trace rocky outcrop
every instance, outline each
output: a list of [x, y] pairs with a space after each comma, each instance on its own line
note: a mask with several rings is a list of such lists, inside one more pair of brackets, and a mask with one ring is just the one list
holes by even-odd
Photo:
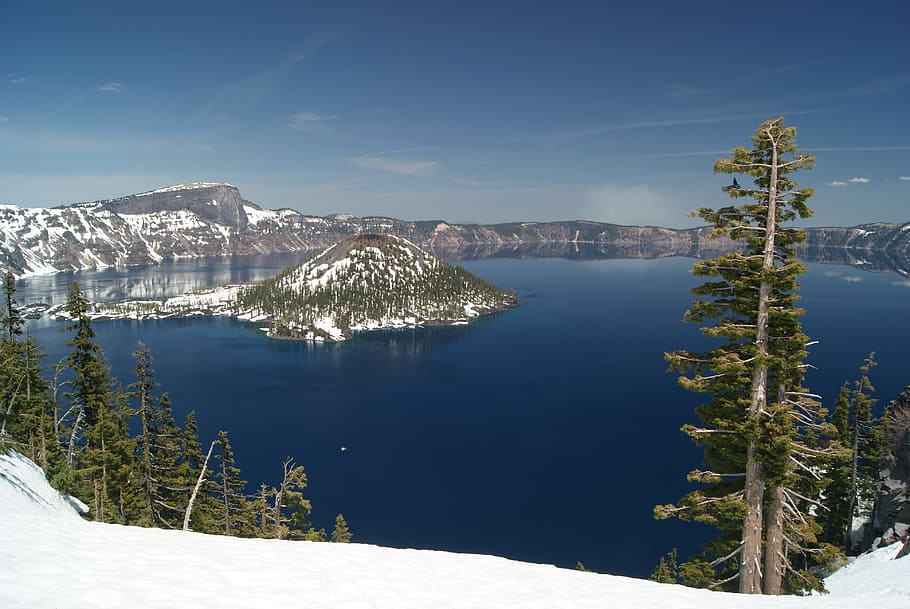
[[882, 454], [880, 460], [880, 469], [872, 514], [864, 529], [860, 552], [897, 542], [904, 542], [904, 552], [910, 551], [910, 385], [903, 390], [898, 398], [887, 406], [880, 425], [882, 437]]
[[166, 212], [188, 212], [203, 220], [242, 231], [247, 228], [248, 218], [244, 210], [244, 204], [253, 205], [247, 201], [243, 200], [238, 189], [230, 184], [216, 183], [195, 183], [161, 189], [102, 202], [99, 208], [109, 210], [118, 215], [136, 215]]
[[[380, 233], [400, 236], [430, 250], [452, 256], [557, 256], [573, 258], [648, 258], [672, 256], [708, 258], [736, 247], [729, 239], [708, 239], [708, 228], [674, 229], [650, 226], [624, 226], [588, 221], [520, 222], [489, 225], [453, 224], [441, 220], [408, 221], [385, 217], [311, 216], [292, 210], [267, 210], [243, 199], [237, 187], [220, 183], [193, 183], [108, 200], [50, 209], [29, 209], [0, 205], [0, 270], [10, 270], [17, 276], [62, 270], [153, 264], [174, 258], [283, 252], [322, 249], [355, 234]], [[797, 252], [805, 260], [854, 265], [870, 270], [887, 270], [910, 276], [910, 225], [872, 224], [855, 227], [807, 229], [807, 239]]]

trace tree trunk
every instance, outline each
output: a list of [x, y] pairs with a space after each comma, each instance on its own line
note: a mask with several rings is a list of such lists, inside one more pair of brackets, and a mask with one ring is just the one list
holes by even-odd
[[785, 565], [784, 541], [783, 488], [776, 486], [770, 489], [771, 502], [767, 514], [765, 562], [763, 581], [763, 594], [780, 595]]
[[207, 468], [207, 464], [210, 458], [216, 442], [213, 441], [203, 464], [198, 478], [190, 497], [184, 518], [183, 529], [185, 531], [189, 530], [189, 524], [193, 506], [195, 499], [204, 479], [205, 473]]
[[143, 461], [142, 465], [145, 482], [144, 494], [148, 510], [149, 524], [153, 526], [158, 523], [155, 515], [154, 492], [152, 478], [153, 474], [152, 469], [148, 415], [147, 411], [149, 398], [143, 386], [140, 391], [140, 414], [141, 422]]
[[[856, 397], [852, 401], [852, 413], [854, 421], [852, 456], [852, 465], [849, 506], [847, 511], [844, 535], [844, 547], [849, 551], [852, 544], [851, 537], [852, 533], [854, 513], [856, 508], [856, 503], [858, 492], [858, 473], [860, 442], [860, 435], [861, 431], [859, 417], [856, 411]], [[859, 385], [859, 393], [863, 392], [863, 384], [864, 378], [861, 378]]]
[[[761, 574], [760, 569], [762, 530], [762, 508], [764, 488], [762, 468], [755, 455], [756, 440], [752, 439], [747, 450], [745, 488], [746, 511], [743, 530], [743, 545], [740, 570], [740, 593], [761, 593]], [[767, 403], [768, 371], [765, 360], [769, 353], [769, 310], [771, 294], [771, 282], [765, 275], [760, 282], [756, 322], [757, 363], [753, 373], [750, 401], [747, 422], [758, 424]], [[769, 140], [772, 146], [764, 242], [762, 272], [766, 273], [774, 268], [776, 225], [778, 166], [777, 143], [769, 131]]]
[[761, 594], [761, 581], [762, 575], [760, 567], [762, 548], [762, 508], [764, 489], [761, 472], [761, 464], [754, 458], [755, 448], [755, 440], [748, 445], [745, 490], [746, 512], [743, 523], [742, 544], [740, 559], [739, 584], [739, 592], [749, 594]]
[[222, 474], [222, 487], [224, 516], [224, 531], [226, 536], [230, 536], [231, 532], [231, 521], [230, 498], [230, 490], [228, 484], [228, 474], [226, 468], [223, 452], [222, 454], [221, 464]]

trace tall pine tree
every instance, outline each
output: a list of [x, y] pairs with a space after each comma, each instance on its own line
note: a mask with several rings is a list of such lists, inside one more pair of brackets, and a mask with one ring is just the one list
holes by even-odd
[[695, 263], [692, 274], [709, 280], [692, 291], [697, 297], [683, 320], [703, 324], [702, 333], [722, 343], [704, 353], [682, 350], [666, 354], [672, 370], [682, 373], [678, 382], [686, 389], [709, 394], [711, 400], [695, 409], [702, 423], [682, 428], [704, 450], [707, 469], [693, 471], [688, 479], [706, 485], [687, 495], [676, 505], [657, 506], [655, 517], [677, 516], [713, 524], [721, 531], [719, 537], [705, 546], [707, 556], [680, 571], [703, 573], [705, 564], [720, 570], [711, 585], [719, 588], [736, 579], [739, 592], [778, 594], [783, 590], [785, 573], [795, 571], [787, 559], [791, 552], [810, 549], [817, 529], [802, 502], [814, 500], [799, 492], [818, 452], [806, 446], [802, 439], [808, 429], [822, 431], [824, 414], [819, 405], [802, 386], [806, 339], [797, 320], [803, 311], [796, 307], [798, 278], [805, 268], [794, 259], [794, 246], [804, 239], [803, 231], [783, 226], [787, 221], [812, 215], [806, 203], [813, 190], [799, 189], [790, 176], [797, 170], [813, 168], [814, 157], [796, 152], [796, 128], [784, 126], [783, 117], [763, 122], [751, 138], [753, 148], [737, 147], [730, 158], [717, 159], [714, 172], [751, 175], [754, 186], [745, 188], [736, 182], [723, 189], [730, 197], [747, 201], [718, 209], [701, 208], [694, 213], [713, 226], [713, 237], [726, 236], [742, 244], [743, 250]]
[[134, 484], [131, 440], [128, 433], [126, 406], [124, 396], [114, 396], [112, 379], [100, 345], [96, 341], [97, 335], [91, 324], [88, 301], [74, 280], [67, 300], [66, 311], [72, 321], [64, 330], [75, 331], [75, 335], [67, 344], [71, 349], [67, 360], [73, 375], [68, 395], [71, 405], [70, 433], [67, 442], [69, 466], [77, 468], [75, 479], [78, 486], [75, 490], [88, 498], [95, 520], [124, 523], [128, 518], [127, 509], [134, 501], [139, 486]]
[[242, 536], [250, 536], [254, 534], [253, 516], [252, 507], [244, 494], [246, 482], [240, 478], [240, 470], [236, 464], [234, 454], [226, 431], [220, 431], [218, 441], [220, 451], [219, 458], [219, 464], [215, 472], [215, 479], [219, 502], [219, 509], [215, 519], [219, 527], [225, 535]]
[[879, 446], [873, 412], [875, 401], [871, 396], [875, 390], [869, 377], [870, 372], [876, 363], [872, 352], [860, 368], [859, 378], [854, 381], [852, 390], [848, 382], [843, 385], [836, 401], [832, 416], [832, 422], [836, 429], [839, 442], [845, 447], [843, 454], [831, 465], [824, 494], [827, 510], [824, 515], [824, 539], [850, 551], [854, 518], [869, 508], [873, 494], [873, 485], [878, 473]]
[[2, 317], [0, 317], [0, 325], [2, 325], [3, 339], [14, 340], [22, 334], [22, 328], [24, 324], [24, 320], [18, 308], [15, 297], [16, 289], [14, 276], [9, 271], [5, 274], [4, 285], [4, 303], [5, 305]]
[[180, 443], [180, 435], [172, 416], [169, 398], [166, 393], [157, 399], [154, 393], [159, 384], [154, 380], [151, 351], [141, 341], [133, 355], [136, 361], [135, 373], [136, 381], [129, 386], [134, 403], [133, 414], [139, 421], [139, 433], [136, 437], [136, 459], [139, 472], [139, 484], [142, 490], [142, 507], [140, 513], [140, 523], [150, 526], [173, 528], [179, 525], [183, 515], [181, 507], [181, 490], [177, 477]]

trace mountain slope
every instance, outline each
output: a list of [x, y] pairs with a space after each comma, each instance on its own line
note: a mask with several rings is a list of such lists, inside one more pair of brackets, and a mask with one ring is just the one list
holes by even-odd
[[831, 595], [810, 597], [744, 597], [614, 576], [581, 572], [487, 556], [345, 544], [233, 538], [178, 531], [119, 526], [83, 521], [46, 482], [40, 470], [24, 457], [13, 453], [0, 456], [0, 509], [5, 523], [0, 538], [0, 606], [10, 609], [52, 609], [58, 607], [131, 608], [192, 607], [244, 609], [291, 607], [403, 609], [492, 608], [551, 609], [555, 607], [638, 609], [727, 609], [738, 606], [753, 609], [842, 609], [873, 606], [910, 607], [910, 558], [890, 560], [894, 553], [887, 548], [865, 556], [827, 579]]
[[[487, 225], [460, 225], [439, 221], [407, 221], [382, 217], [355, 218], [344, 214], [318, 218], [289, 209], [266, 210], [244, 199], [236, 187], [222, 183], [195, 183], [178, 185], [115, 199], [48, 209], [30, 209], [7, 205], [0, 206], [0, 270], [10, 270], [17, 276], [68, 270], [151, 264], [182, 257], [266, 253], [321, 249], [352, 235], [364, 233], [394, 234], [435, 251], [472, 255], [507, 255], [516, 254], [610, 257], [711, 256], [732, 246], [727, 240], [707, 240], [708, 230], [626, 226], [587, 221], [521, 222]], [[866, 268], [896, 270], [910, 277], [910, 223], [904, 225], [872, 224], [857, 227], [808, 229], [808, 240], [799, 252], [822, 261], [862, 265]]]

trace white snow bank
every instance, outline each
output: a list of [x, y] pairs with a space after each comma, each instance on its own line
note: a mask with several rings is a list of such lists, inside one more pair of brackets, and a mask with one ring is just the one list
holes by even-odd
[[665, 609], [798, 608], [910, 607], [910, 591], [899, 585], [910, 580], [910, 558], [890, 561], [884, 553], [860, 559], [832, 579], [832, 595], [808, 597], [747, 597], [685, 588], [622, 577], [581, 572], [487, 556], [428, 551], [391, 549], [366, 545], [254, 540], [92, 523], [78, 519], [45, 482], [38, 469], [18, 455], [0, 458], [0, 510], [5, 520], [0, 539], [0, 607], [39, 609], [60, 607], [125, 608], [279, 608], [283, 607], [432, 609], [465, 608], [502, 609], [616, 608]]
[[[0, 454], [0, 505], [4, 514], [12, 511], [28, 513], [33, 512], [53, 516], [61, 519], [82, 521], [78, 516], [79, 512], [85, 513], [89, 508], [76, 498], [61, 494], [48, 484], [43, 470], [27, 458], [15, 452], [7, 454]], [[0, 535], [0, 545], [4, 541]]]
[[[869, 605], [878, 604], [878, 597], [901, 597], [904, 604], [898, 606], [910, 608], [910, 557], [894, 558], [901, 548], [901, 544], [893, 544], [859, 556], [848, 565], [826, 578], [826, 587], [832, 595], [841, 596], [855, 595], [858, 591], [869, 600]], [[875, 601], [870, 597], [876, 597]]]

